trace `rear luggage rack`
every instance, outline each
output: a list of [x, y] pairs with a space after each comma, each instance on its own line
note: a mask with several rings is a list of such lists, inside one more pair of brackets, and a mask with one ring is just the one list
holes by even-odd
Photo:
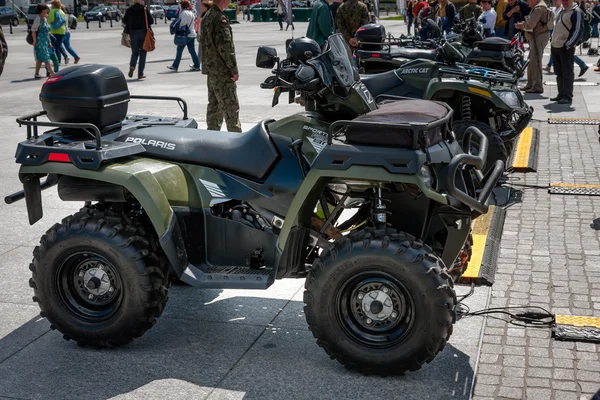
[[[27, 141], [19, 143], [16, 154], [16, 163], [24, 165], [40, 165], [48, 161], [72, 163], [78, 168], [87, 169], [98, 169], [103, 161], [126, 157], [145, 152], [145, 148], [140, 143], [110, 141], [102, 139], [102, 136], [123, 128], [123, 121], [109, 125], [101, 129], [92, 123], [73, 123], [42, 121], [38, 121], [38, 118], [48, 115], [45, 110], [34, 114], [21, 117], [16, 120], [19, 126], [27, 126]], [[177, 97], [149, 96], [141, 96], [131, 95], [130, 99], [176, 101], [183, 113], [183, 119], [188, 120], [188, 109], [186, 101]], [[89, 135], [90, 140], [70, 140], [68, 131], [62, 130], [75, 130]], [[37, 127], [45, 127], [58, 128], [46, 132], [40, 135]], [[174, 121], [168, 121], [167, 125], [175, 125]]]
[[[103, 161], [130, 156], [146, 151], [142, 145], [134, 143], [103, 141], [102, 136], [103, 132], [95, 125], [87, 123], [62, 123], [36, 120], [46, 114], [45, 110], [34, 114], [22, 117], [17, 119], [17, 123], [21, 126], [27, 126], [27, 141], [19, 143], [16, 154], [16, 163], [24, 165], [39, 165], [48, 161], [69, 162], [82, 169], [97, 169]], [[86, 133], [92, 138], [88, 141], [66, 142], [55, 136], [56, 130], [49, 131], [40, 136], [37, 127], [46, 127], [76, 129]], [[114, 129], [112, 125], [106, 128]]]

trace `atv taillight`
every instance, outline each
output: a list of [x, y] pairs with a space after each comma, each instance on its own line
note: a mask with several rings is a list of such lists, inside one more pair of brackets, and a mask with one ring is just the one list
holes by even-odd
[[381, 58], [381, 55], [376, 53], [372, 53], [371, 56], [373, 58]]
[[50, 153], [48, 157], [48, 161], [53, 162], [62, 162], [71, 163], [70, 158], [68, 154], [62, 153]]
[[48, 78], [44, 84], [44, 85], [49, 84], [55, 83], [56, 82], [62, 78], [62, 76], [55, 76]]

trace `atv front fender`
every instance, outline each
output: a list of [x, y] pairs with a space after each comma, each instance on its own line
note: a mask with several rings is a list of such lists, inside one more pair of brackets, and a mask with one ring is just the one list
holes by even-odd
[[188, 206], [194, 206], [200, 204], [199, 195], [188, 182], [185, 172], [179, 165], [157, 160], [139, 158], [110, 164], [96, 170], [80, 169], [72, 164], [55, 162], [47, 163], [37, 166], [22, 166], [19, 175], [22, 181], [30, 174], [55, 174], [59, 176], [68, 176], [105, 182], [124, 187], [140, 204], [149, 218], [159, 238], [160, 243], [174, 270], [178, 275], [187, 265], [187, 254], [179, 226], [171, 205], [184, 204]]
[[[429, 100], [437, 98], [440, 93], [445, 92], [462, 93], [481, 98], [491, 102], [497, 108], [506, 110], [510, 110], [521, 107], [512, 107], [509, 105], [498, 96], [491, 87], [479, 83], [466, 81], [451, 80], [432, 80], [429, 84], [423, 98]], [[522, 107], [522, 99], [519, 93], [515, 93]]]

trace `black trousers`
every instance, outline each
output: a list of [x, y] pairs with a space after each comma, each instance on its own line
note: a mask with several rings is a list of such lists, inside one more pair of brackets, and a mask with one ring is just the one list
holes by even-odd
[[558, 91], [558, 97], [561, 98], [573, 99], [574, 69], [574, 65], [575, 47], [568, 49], [564, 46], [560, 48], [551, 47], [551, 55], [553, 63], [553, 66], [557, 81]]

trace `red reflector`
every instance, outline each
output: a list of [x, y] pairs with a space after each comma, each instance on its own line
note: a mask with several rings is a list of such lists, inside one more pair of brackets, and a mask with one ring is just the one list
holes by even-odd
[[64, 153], [50, 153], [48, 159], [48, 161], [55, 162], [65, 162], [69, 163], [70, 161], [69, 155]]
[[56, 82], [62, 78], [62, 76], [52, 76], [54, 77], [50, 77], [44, 82], [44, 86], [46, 84], [51, 84]]
[[370, 55], [372, 56], [370, 57], [375, 58], [381, 58], [381, 55], [376, 53], [374, 53]]

